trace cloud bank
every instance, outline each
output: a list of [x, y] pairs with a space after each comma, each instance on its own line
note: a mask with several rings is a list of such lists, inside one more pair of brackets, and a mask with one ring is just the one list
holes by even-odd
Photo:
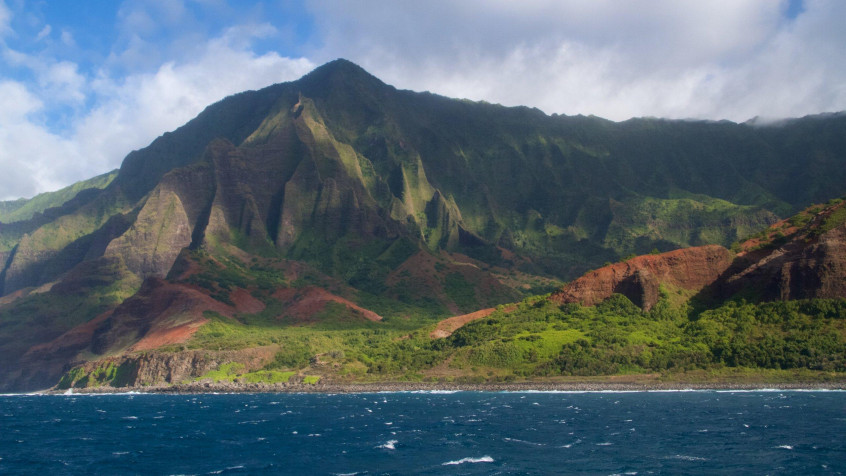
[[142, 147], [162, 133], [182, 125], [208, 105], [230, 94], [297, 78], [322, 63], [341, 56], [356, 62], [388, 83], [404, 89], [425, 90], [449, 96], [536, 107], [548, 113], [595, 115], [615, 120], [646, 116], [744, 121], [753, 117], [790, 117], [846, 109], [846, 24], [846, 2], [835, 0], [715, 0], [707, 2], [664, 0], [621, 2], [610, 0], [481, 0], [409, 2], [298, 0], [284, 3], [284, 15], [259, 2], [244, 3], [221, 0], [138, 0], [119, 4], [109, 19], [110, 43], [103, 51], [85, 50], [80, 31], [27, 14], [21, 3], [0, 2], [0, 94], [0, 165], [7, 172], [0, 177], [0, 199], [16, 198], [54, 189], [115, 168], [129, 151]]
[[638, 116], [743, 120], [758, 116], [783, 117], [846, 109], [846, 55], [837, 52], [846, 44], [846, 2], [834, 0], [808, 0], [795, 20], [786, 15], [791, 4], [766, 0], [719, 0], [703, 2], [648, 0], [636, 2], [555, 0], [529, 0], [522, 2], [475, 0], [462, 1], [392, 2], [375, 10], [362, 0], [338, 3], [327, 0], [311, 2], [326, 41], [322, 52], [351, 58], [388, 82], [408, 88], [511, 105], [531, 105], [550, 113], [597, 115], [619, 121]]

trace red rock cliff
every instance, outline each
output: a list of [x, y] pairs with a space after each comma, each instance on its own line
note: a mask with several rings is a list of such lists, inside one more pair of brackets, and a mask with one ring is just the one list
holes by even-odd
[[650, 310], [658, 300], [659, 296], [658, 290], [661, 283], [697, 291], [715, 282], [732, 264], [733, 254], [726, 249], [717, 245], [704, 246], [677, 250], [661, 254], [641, 256], [622, 262], [610, 265], [588, 273], [565, 286], [550, 297], [552, 301], [559, 303], [580, 303], [584, 305], [594, 305], [616, 293], [625, 295], [634, 303], [646, 310]]

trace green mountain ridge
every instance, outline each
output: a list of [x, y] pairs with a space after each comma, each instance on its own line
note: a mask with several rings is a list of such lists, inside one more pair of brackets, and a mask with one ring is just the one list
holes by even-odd
[[[52, 386], [70, 363], [182, 343], [215, 322], [237, 321], [282, 338], [296, 320], [316, 324], [414, 329], [446, 316], [511, 302], [551, 290], [591, 269], [630, 255], [710, 244], [727, 246], [811, 204], [846, 192], [846, 114], [795, 119], [771, 126], [717, 122], [637, 119], [616, 123], [593, 117], [548, 116], [535, 109], [468, 102], [392, 88], [348, 61], [335, 60], [296, 81], [234, 95], [212, 105], [193, 120], [127, 156], [116, 176], [71, 188], [82, 192], [68, 200], [58, 194], [27, 220], [0, 225], [0, 354], [8, 364], [0, 374], [0, 389]], [[385, 318], [382, 323], [363, 323], [355, 304]], [[164, 301], [193, 303], [185, 306], [158, 306]]]

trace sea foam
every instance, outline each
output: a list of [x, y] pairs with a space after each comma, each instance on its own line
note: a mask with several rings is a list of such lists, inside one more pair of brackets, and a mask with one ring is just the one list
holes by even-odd
[[491, 457], [486, 455], [478, 458], [469, 457], [463, 458], [459, 460], [442, 463], [442, 466], [454, 465], [458, 465], [468, 463], [491, 463], [495, 460]]

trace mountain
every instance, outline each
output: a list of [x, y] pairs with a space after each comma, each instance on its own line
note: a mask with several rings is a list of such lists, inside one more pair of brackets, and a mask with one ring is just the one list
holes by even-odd
[[[589, 270], [634, 254], [670, 252], [690, 246], [729, 245], [803, 208], [846, 192], [846, 114], [830, 114], [769, 124], [638, 119], [617, 123], [594, 117], [551, 115], [524, 107], [511, 108], [395, 89], [346, 60], [335, 60], [296, 81], [238, 94], [210, 106], [192, 121], [126, 156], [115, 177], [75, 186], [72, 199], [57, 195], [13, 221], [9, 217], [24, 205], [3, 205], [0, 226], [0, 390], [42, 388], [54, 385], [67, 370], [85, 362], [109, 362], [139, 371], [137, 354], [155, 350], [170, 359], [199, 362], [191, 349], [222, 349], [192, 371], [250, 357], [256, 367], [302, 361], [302, 345], [312, 350], [342, 337], [320, 337], [306, 345], [291, 336], [317, 329], [363, 332], [372, 338], [420, 329], [444, 317], [516, 301], [554, 289]], [[334, 361], [351, 372], [393, 367], [363, 356]], [[270, 362], [251, 355], [259, 347]], [[652, 287], [638, 303], [654, 299]]]

